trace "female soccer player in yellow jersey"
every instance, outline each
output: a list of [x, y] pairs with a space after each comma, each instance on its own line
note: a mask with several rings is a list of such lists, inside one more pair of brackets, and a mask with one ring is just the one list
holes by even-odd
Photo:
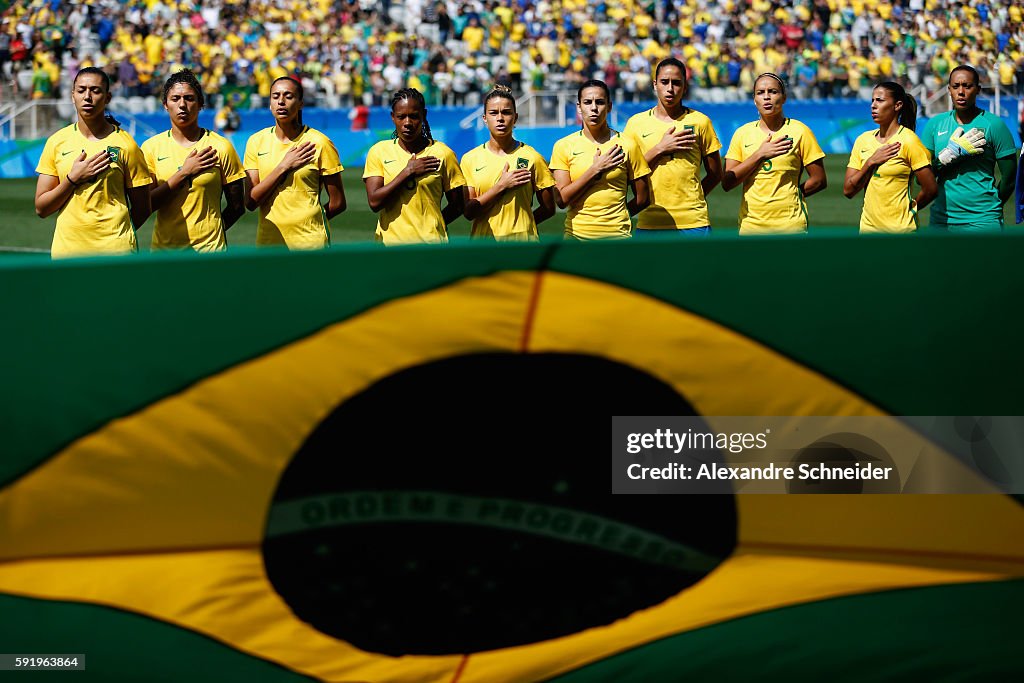
[[[845, 176], [844, 195], [849, 199], [865, 189], [865, 196], [860, 225], [860, 233], [909, 233], [917, 230], [916, 214], [937, 196], [937, 187], [929, 153], [914, 132], [917, 108], [916, 102], [898, 83], [884, 82], [875, 87], [872, 94], [871, 117], [879, 126], [878, 130], [864, 132], [855, 141]], [[909, 197], [911, 175], [915, 176], [921, 188], [914, 200]]]
[[[363, 177], [370, 209], [380, 213], [375, 238], [386, 245], [448, 242], [447, 225], [461, 216], [465, 205], [465, 180], [454, 153], [447, 145], [432, 138], [427, 117], [427, 109], [422, 94], [413, 87], [396, 91], [391, 100], [391, 114], [395, 129], [392, 140], [377, 142], [367, 154]], [[445, 209], [441, 209], [442, 195], [448, 200]]]
[[[655, 71], [654, 88], [659, 103], [653, 108], [630, 117], [623, 134], [638, 145], [651, 171], [651, 203], [638, 217], [636, 235], [654, 234], [690, 237], [707, 235], [711, 230], [706, 198], [722, 178], [721, 145], [707, 116], [684, 105], [682, 99], [687, 92], [688, 82], [684, 65], [674, 57], [661, 60]], [[705, 173], [701, 179], [701, 165]]]
[[[726, 169], [722, 184], [724, 190], [728, 191], [742, 184], [743, 192], [739, 215], [739, 235], [807, 233], [808, 220], [804, 198], [825, 189], [827, 182], [823, 161], [825, 155], [810, 129], [801, 122], [785, 117], [782, 107], [786, 100], [786, 88], [781, 78], [773, 73], [764, 73], [755, 80], [754, 101], [759, 114], [759, 120], [741, 126], [734, 135], [726, 155]], [[806, 169], [808, 177], [801, 185], [801, 176]]]
[[[152, 249], [180, 248], [198, 251], [219, 251], [227, 248], [225, 233], [244, 213], [244, 172], [238, 156], [231, 143], [223, 137], [198, 125], [198, 116], [205, 103], [203, 91], [194, 73], [186, 69], [169, 76], [164, 85], [162, 102], [170, 117], [171, 129], [150, 138], [141, 145], [154, 182], [149, 196], [157, 217], [152, 239]], [[221, 212], [221, 194], [226, 198], [227, 207]]]
[[34, 208], [41, 218], [58, 212], [51, 252], [53, 257], [134, 252], [138, 250], [134, 226], [142, 226], [150, 214], [149, 186], [151, 179], [141, 150], [132, 138], [105, 109], [111, 98], [109, 77], [99, 68], [87, 67], [78, 72], [72, 84], [72, 99], [77, 112], [77, 122], [53, 134], [45, 144], [37, 170], [38, 176]]
[[[255, 133], [248, 141], [244, 157], [244, 168], [247, 175], [246, 207], [251, 210], [260, 207], [256, 245], [284, 245], [291, 249], [314, 249], [328, 246], [330, 242], [329, 220], [346, 209], [346, 201], [340, 175], [343, 169], [338, 152], [332, 142], [320, 132], [302, 124], [303, 89], [300, 82], [284, 75], [271, 84], [270, 109], [276, 121], [274, 126]], [[328, 197], [327, 207], [321, 204], [321, 189], [326, 189]]]
[[[491, 237], [499, 241], [529, 241], [538, 239], [537, 224], [552, 216], [555, 212], [554, 179], [545, 160], [535, 149], [513, 138], [513, 129], [518, 117], [515, 100], [511, 90], [504, 86], [497, 86], [484, 97], [484, 121], [491, 133], [488, 142], [467, 152], [461, 160], [461, 168], [467, 182], [468, 198], [464, 214], [467, 219], [473, 221], [472, 237]], [[539, 206], [533, 210], [534, 195], [538, 198]]]
[[[641, 150], [632, 139], [608, 127], [607, 118], [612, 106], [608, 86], [601, 81], [588, 80], [578, 89], [577, 106], [583, 122], [583, 129], [557, 141], [554, 146], [550, 166], [559, 192], [558, 199], [559, 206], [568, 208], [565, 224], [565, 237], [586, 240], [631, 237], [631, 217], [644, 209], [650, 201], [648, 180], [651, 172]], [[633, 198], [627, 201], [627, 193], [632, 187]]]

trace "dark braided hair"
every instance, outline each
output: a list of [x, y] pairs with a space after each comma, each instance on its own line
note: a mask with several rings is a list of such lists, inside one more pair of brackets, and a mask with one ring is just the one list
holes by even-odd
[[[304, 100], [304, 90], [300, 80], [289, 76], [280, 76], [271, 83], [271, 91], [274, 85], [281, 81], [288, 81], [295, 85], [297, 89], [297, 96], [300, 102]], [[302, 127], [302, 110], [299, 109], [296, 120], [299, 126]]]
[[[104, 71], [97, 67], [83, 67], [76, 75], [73, 81], [73, 86], [81, 76], [90, 74], [99, 75], [101, 78], [104, 86], [104, 90], [109, 94], [111, 85], [109, 75]], [[120, 123], [105, 107], [104, 112], [104, 119], [108, 122], [115, 126], [120, 127]]]
[[[392, 113], [400, 100], [411, 100], [418, 104], [423, 114], [422, 127], [423, 136], [431, 145], [434, 141], [427, 118], [427, 109], [424, 97], [416, 88], [404, 88], [395, 92], [391, 99], [390, 106]], [[397, 139], [397, 130], [392, 133], [392, 139]]]
[[892, 97], [898, 102], [902, 102], [902, 106], [898, 114], [898, 123], [908, 129], [914, 132], [916, 126], [918, 105], [914, 97], [906, 92], [904, 88], [897, 83], [889, 81], [880, 83], [874, 88], [882, 88], [889, 92]]
[[188, 86], [195, 92], [200, 109], [205, 108], [205, 97], [200, 83], [195, 73], [186, 67], [168, 77], [163, 87], [162, 102], [166, 105], [169, 92], [172, 87], [177, 84], [184, 84]]

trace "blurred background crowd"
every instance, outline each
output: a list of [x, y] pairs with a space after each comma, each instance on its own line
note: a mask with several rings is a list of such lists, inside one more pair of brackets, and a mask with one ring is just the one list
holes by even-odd
[[209, 94], [225, 94], [240, 107], [258, 106], [274, 79], [287, 74], [302, 79], [308, 104], [335, 107], [387, 104], [390, 93], [408, 85], [423, 91], [430, 104], [472, 104], [495, 83], [506, 83], [518, 92], [572, 90], [589, 77], [606, 80], [618, 101], [651, 100], [651, 65], [673, 55], [687, 63], [693, 85], [724, 101], [746, 97], [757, 74], [770, 70], [784, 75], [797, 97], [865, 97], [877, 80], [894, 80], [933, 91], [944, 85], [952, 67], [962, 62], [977, 66], [987, 87], [998, 84], [1007, 95], [1024, 93], [1024, 21], [1021, 4], [1007, 0], [446, 0], [212, 0], [200, 3], [165, 0], [0, 0], [0, 98], [65, 98], [76, 70], [92, 64], [109, 71], [118, 97], [159, 97], [164, 77], [186, 65], [197, 72]]

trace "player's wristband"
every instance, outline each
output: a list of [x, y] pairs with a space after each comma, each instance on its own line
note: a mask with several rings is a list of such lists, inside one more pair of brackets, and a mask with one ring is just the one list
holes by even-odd
[[77, 182], [73, 181], [71, 181], [70, 176], [71, 175], [66, 175], [66, 179], [72, 186], [73, 187], [77, 187], [81, 184], [81, 180]]

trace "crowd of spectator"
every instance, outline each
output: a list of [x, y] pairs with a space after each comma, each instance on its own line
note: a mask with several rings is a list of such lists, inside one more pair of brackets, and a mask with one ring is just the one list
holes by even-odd
[[0, 28], [0, 97], [65, 98], [74, 74], [81, 66], [96, 65], [110, 73], [119, 97], [158, 96], [165, 76], [186, 65], [197, 72], [210, 95], [227, 95], [240, 106], [255, 105], [268, 96], [272, 80], [290, 74], [302, 80], [309, 100], [327, 106], [386, 103], [390, 92], [409, 86], [420, 89], [430, 104], [472, 104], [495, 83], [506, 83], [516, 91], [573, 90], [587, 78], [603, 78], [619, 100], [650, 100], [651, 65], [671, 55], [687, 64], [693, 86], [740, 95], [750, 90], [757, 74], [767, 71], [783, 74], [798, 97], [862, 96], [875, 81], [892, 80], [934, 91], [944, 84], [951, 68], [963, 62], [976, 66], [986, 82], [1015, 94], [1024, 91], [1024, 21], [1021, 4], [1007, 0], [493, 0], [212, 0], [201, 3], [170, 0], [16, 0], [3, 6]]

